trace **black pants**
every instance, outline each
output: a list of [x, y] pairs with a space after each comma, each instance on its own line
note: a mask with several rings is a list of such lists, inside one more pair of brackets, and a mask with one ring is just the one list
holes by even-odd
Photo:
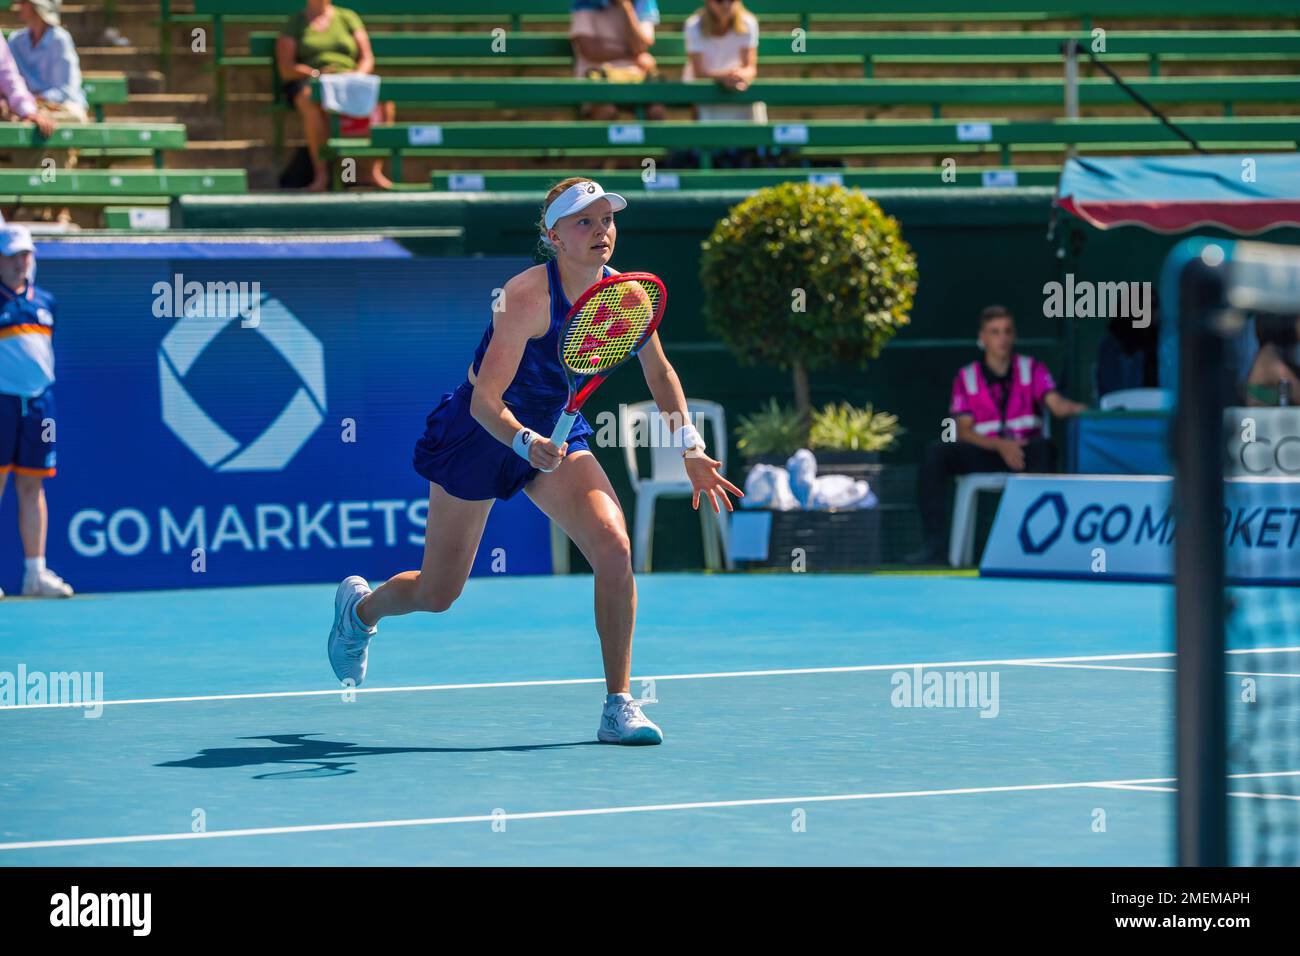
[[[973, 473], [994, 472], [1006, 472], [1010, 470], [997, 452], [983, 449], [971, 443], [934, 441], [928, 446], [919, 476], [919, 504], [926, 545], [940, 545], [944, 538], [950, 479], [955, 476]], [[1047, 438], [1030, 439], [1024, 447], [1025, 472], [1055, 472], [1056, 449]]]

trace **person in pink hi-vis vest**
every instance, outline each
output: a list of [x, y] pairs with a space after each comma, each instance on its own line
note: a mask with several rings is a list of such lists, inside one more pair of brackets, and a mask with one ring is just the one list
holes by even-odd
[[950, 412], [956, 423], [955, 441], [935, 441], [930, 444], [920, 470], [919, 501], [924, 537], [923, 548], [905, 559], [912, 564], [946, 563], [946, 521], [949, 481], [954, 476], [979, 472], [1016, 472], [1047, 473], [1055, 470], [1056, 449], [1043, 434], [1043, 409], [1060, 418], [1074, 416], [1088, 407], [1061, 395], [1048, 368], [1038, 360], [1013, 352], [1016, 334], [1013, 316], [1005, 307], [993, 305], [981, 311], [978, 341], [984, 356], [960, 369], [954, 379]]

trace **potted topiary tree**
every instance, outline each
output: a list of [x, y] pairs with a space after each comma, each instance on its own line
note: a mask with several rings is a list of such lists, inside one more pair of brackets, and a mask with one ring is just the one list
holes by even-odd
[[[770, 364], [792, 372], [794, 407], [783, 407], [773, 397], [766, 408], [739, 421], [738, 448], [750, 463], [783, 464], [797, 448], [808, 447], [835, 471], [875, 478], [879, 453], [891, 447], [900, 431], [896, 416], [842, 402], [813, 410], [808, 373], [850, 363], [863, 368], [908, 320], [917, 284], [916, 260], [897, 223], [860, 191], [792, 182], [760, 190], [730, 210], [704, 242], [701, 269], [707, 326], [725, 342], [742, 365]], [[784, 567], [796, 550], [815, 568], [836, 569], [870, 566], [881, 561], [880, 515], [876, 509], [844, 512], [774, 512], [772, 518], [767, 566]]]
[[795, 412], [808, 424], [812, 418], [809, 372], [849, 363], [863, 368], [907, 322], [917, 284], [916, 257], [901, 236], [900, 224], [860, 191], [836, 186], [791, 182], [761, 189], [731, 209], [702, 244], [701, 273], [707, 325], [744, 365], [769, 364], [791, 371]]

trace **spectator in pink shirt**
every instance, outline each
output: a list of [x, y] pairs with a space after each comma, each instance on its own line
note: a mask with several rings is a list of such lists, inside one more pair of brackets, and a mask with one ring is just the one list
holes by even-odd
[[950, 411], [956, 425], [955, 441], [932, 441], [920, 470], [919, 500], [924, 536], [924, 548], [906, 559], [909, 563], [926, 564], [945, 562], [945, 529], [949, 481], [953, 476], [979, 472], [1018, 472], [1047, 473], [1055, 470], [1056, 449], [1043, 434], [1042, 408], [1063, 419], [1085, 410], [1086, 406], [1061, 395], [1046, 365], [1031, 357], [1013, 353], [1016, 334], [1013, 316], [1004, 306], [985, 307], [980, 316], [979, 346], [984, 350], [983, 358], [963, 367], [954, 378]]
[[36, 101], [19, 72], [9, 47], [4, 38], [0, 34], [0, 121], [11, 121], [15, 119], [34, 123], [43, 136], [49, 137], [55, 127], [55, 122], [45, 111], [39, 108]]

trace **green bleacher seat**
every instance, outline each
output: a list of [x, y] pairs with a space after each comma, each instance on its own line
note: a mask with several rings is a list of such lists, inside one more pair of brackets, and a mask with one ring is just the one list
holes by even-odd
[[244, 170], [223, 169], [135, 170], [57, 170], [52, 177], [39, 169], [0, 169], [0, 195], [21, 197], [25, 200], [56, 198], [60, 201], [89, 197], [117, 202], [127, 197], [169, 197], [184, 194], [222, 194], [247, 192], [247, 176]]
[[153, 154], [155, 165], [161, 168], [163, 151], [184, 149], [186, 142], [186, 130], [183, 124], [116, 123], [65, 124], [56, 128], [47, 141], [31, 123], [0, 123], [0, 148], [45, 149], [71, 149], [90, 148], [106, 150], [147, 150]]
[[[929, 32], [851, 33], [813, 30], [807, 34], [802, 52], [793, 52], [789, 35], [760, 35], [759, 61], [785, 64], [862, 63], [868, 76], [872, 62], [940, 62], [961, 56], [965, 62], [1011, 63], [1059, 61], [1061, 44], [1071, 37], [1090, 44], [1091, 36], [1080, 32], [961, 33]], [[370, 37], [377, 64], [405, 66], [491, 64], [562, 66], [572, 62], [572, 49], [567, 33], [525, 33], [508, 39], [504, 52], [492, 49], [493, 38], [487, 33], [395, 33], [372, 31]], [[1152, 60], [1156, 71], [1161, 57], [1217, 59], [1251, 56], [1281, 59], [1300, 58], [1300, 31], [1108, 31], [1103, 59], [1122, 57]], [[251, 33], [248, 55], [224, 57], [225, 65], [273, 65], [276, 32]], [[652, 52], [661, 63], [676, 64], [686, 60], [683, 34], [659, 32]]]
[[[1045, 20], [1050, 19], [1078, 20], [1085, 31], [1090, 29], [1094, 17], [1117, 19], [1163, 16], [1181, 19], [1219, 17], [1247, 18], [1295, 17], [1295, 0], [1253, 0], [1248, 4], [1233, 4], [1223, 0], [900, 0], [871, 4], [867, 11], [859, 0], [751, 0], [746, 6], [759, 17], [799, 22], [806, 30], [813, 21], [842, 22], [935, 21], [949, 23]], [[567, 3], [548, 8], [518, 0], [478, 0], [469, 11], [461, 0], [349, 0], [349, 5], [369, 23], [482, 22], [501, 20], [514, 29], [526, 22], [560, 26], [568, 21]], [[195, 17], [213, 19], [212, 52], [218, 64], [225, 55], [224, 29], [227, 21], [262, 23], [282, 20], [301, 8], [301, 0], [193, 0]], [[701, 6], [701, 0], [659, 0], [664, 23], [678, 23]], [[163, 0], [162, 13], [164, 37], [170, 15], [167, 0]]]
[[[742, 93], [729, 91], [710, 81], [623, 84], [572, 78], [493, 78], [489, 79], [384, 77], [379, 95], [398, 104], [436, 105], [441, 108], [475, 108], [522, 109], [577, 105], [586, 102], [606, 102], [637, 107], [651, 101], [674, 105], [765, 102], [770, 106], [845, 107], [927, 105], [938, 119], [944, 106], [1059, 106], [1064, 100], [1064, 81], [1052, 79], [926, 80], [834, 79], [800, 80], [758, 80]], [[1219, 77], [1163, 77], [1132, 81], [1129, 85], [1149, 101], [1158, 104], [1222, 103], [1226, 114], [1231, 116], [1231, 104], [1239, 102], [1293, 103], [1300, 100], [1300, 76]], [[1079, 99], [1083, 106], [1120, 105], [1132, 103], [1124, 91], [1107, 78], [1080, 80]]]
[[[1005, 188], [1023, 186], [1054, 186], [1060, 178], [1060, 165], [1012, 167], [1008, 169], [961, 167], [948, 179], [943, 178], [941, 168], [884, 168], [841, 169], [831, 168], [661, 170], [648, 182], [642, 170], [597, 170], [565, 172], [598, 179], [605, 188], [624, 192], [726, 189], [755, 189], [791, 181], [838, 184], [850, 188], [874, 189], [885, 188], [966, 187]], [[466, 170], [433, 172], [430, 183], [435, 191], [503, 192], [508, 191], [544, 192], [557, 181], [557, 174], [533, 170]]]
[[[796, 147], [807, 155], [818, 149], [844, 154], [859, 148], [881, 148], [892, 153], [944, 152], [962, 149], [999, 150], [999, 163], [1010, 166], [1013, 147], [1079, 144], [1183, 144], [1180, 137], [1157, 119], [1144, 117], [1035, 121], [882, 120], [865, 123], [859, 120], [827, 120], [765, 124], [668, 121], [640, 123], [560, 122], [389, 124], [372, 127], [369, 144], [392, 154], [394, 178], [399, 178], [402, 155], [465, 155], [465, 149], [561, 156], [580, 150], [596, 152], [629, 148], [645, 157], [655, 150], [695, 148], [705, 150], [732, 147]], [[1179, 127], [1203, 143], [1264, 142], [1293, 150], [1300, 141], [1300, 117], [1173, 118]]]
[[128, 102], [128, 85], [126, 75], [120, 74], [83, 74], [82, 88], [89, 104], [118, 104]]

